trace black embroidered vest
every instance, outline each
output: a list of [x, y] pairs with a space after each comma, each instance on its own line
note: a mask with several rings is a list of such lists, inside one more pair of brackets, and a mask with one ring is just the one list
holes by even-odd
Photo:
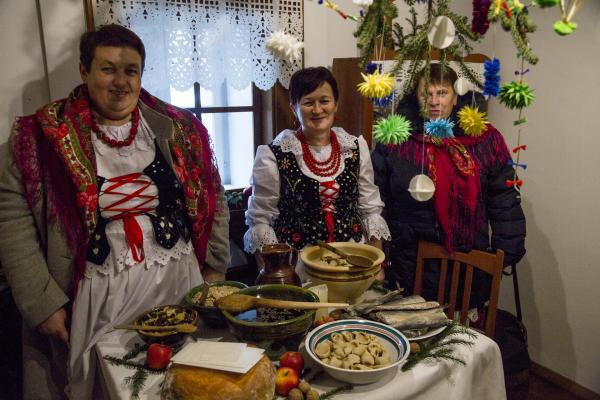
[[[303, 174], [292, 152], [283, 152], [279, 146], [269, 145], [275, 155], [280, 177], [280, 198], [278, 203], [279, 215], [274, 224], [274, 228], [278, 241], [287, 243], [299, 249], [307, 245], [315, 244], [317, 240], [327, 241], [328, 233], [319, 193], [319, 182]], [[333, 214], [334, 228], [334, 241], [345, 242], [351, 240], [360, 241], [363, 234], [363, 227], [358, 208], [359, 190], [358, 181], [360, 165], [360, 158], [358, 144], [356, 139], [357, 148], [353, 150], [353, 155], [345, 160], [344, 171], [335, 179], [339, 186], [339, 192], [337, 198], [333, 204], [335, 209]]]
[[[158, 188], [158, 205], [153, 213], [145, 213], [151, 221], [156, 242], [161, 246], [168, 249], [172, 248], [182, 236], [186, 242], [190, 240], [190, 227], [188, 218], [185, 212], [182, 187], [157, 145], [153, 163], [144, 168], [143, 173], [149, 177]], [[103, 217], [98, 209], [98, 222], [92, 235], [88, 246], [86, 260], [98, 265], [102, 265], [110, 253], [110, 247], [106, 235], [106, 226], [111, 220]], [[99, 194], [106, 179], [98, 175], [97, 182]]]

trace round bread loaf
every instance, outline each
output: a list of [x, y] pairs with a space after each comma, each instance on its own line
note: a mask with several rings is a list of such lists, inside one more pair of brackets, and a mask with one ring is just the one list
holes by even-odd
[[161, 399], [166, 400], [176, 399], [187, 400], [272, 400], [275, 392], [275, 369], [268, 357], [263, 356], [259, 362], [245, 374], [240, 374], [210, 369], [174, 364], [169, 369], [165, 378], [165, 384], [161, 393]]

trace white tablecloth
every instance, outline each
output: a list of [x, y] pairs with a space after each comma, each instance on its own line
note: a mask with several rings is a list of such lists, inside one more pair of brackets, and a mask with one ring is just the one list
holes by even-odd
[[[402, 372], [400, 368], [391, 372], [380, 381], [367, 385], [356, 385], [352, 392], [336, 394], [335, 400], [366, 400], [365, 395], [370, 400], [430, 400], [434, 399], [479, 400], [505, 400], [506, 396], [501, 358], [499, 349], [495, 342], [481, 334], [477, 334], [473, 347], [456, 346], [455, 355], [466, 362], [466, 367], [455, 362], [437, 361], [429, 363], [421, 362], [410, 371]], [[104, 379], [105, 390], [112, 400], [121, 399], [130, 400], [130, 392], [123, 384], [123, 378], [133, 375], [134, 371], [123, 367], [111, 365], [102, 357], [106, 355], [121, 357], [139, 341], [136, 332], [116, 331], [108, 334], [97, 344], [96, 348]], [[139, 399], [159, 399], [159, 385], [164, 375], [150, 375]], [[320, 392], [324, 392], [344, 384], [324, 375], [311, 385]], [[202, 335], [205, 339], [233, 341], [232, 337], [223, 331], [206, 330], [201, 326]], [[306, 355], [307, 366], [314, 367], [310, 359]]]

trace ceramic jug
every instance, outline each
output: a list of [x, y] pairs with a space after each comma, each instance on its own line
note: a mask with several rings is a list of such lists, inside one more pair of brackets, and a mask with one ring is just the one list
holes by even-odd
[[301, 286], [301, 281], [295, 270], [295, 266], [297, 259], [297, 251], [287, 244], [283, 243], [274, 244], [264, 245], [258, 253], [259, 264], [262, 264], [259, 274], [255, 282], [256, 285], [263, 284], [285, 284]]

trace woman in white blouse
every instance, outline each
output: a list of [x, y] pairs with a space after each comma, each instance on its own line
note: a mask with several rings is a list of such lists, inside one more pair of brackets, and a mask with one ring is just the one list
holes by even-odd
[[297, 249], [314, 244], [317, 240], [342, 242], [349, 241], [379, 243], [381, 239], [390, 239], [388, 227], [380, 214], [384, 205], [373, 181], [373, 171], [368, 146], [363, 138], [350, 135], [341, 128], [333, 127], [338, 105], [338, 90], [336, 80], [327, 68], [317, 67], [299, 70], [292, 76], [289, 87], [290, 105], [300, 126], [297, 130], [286, 129], [277, 136], [270, 145], [259, 146], [255, 159], [252, 176], [252, 195], [249, 200], [246, 222], [249, 228], [244, 237], [245, 249], [249, 254], [260, 250], [263, 245], [280, 242], [285, 242]]
[[97, 31], [84, 34], [80, 42], [80, 72], [84, 84], [75, 88], [68, 98], [50, 103], [33, 115], [16, 119], [11, 140], [11, 151], [0, 178], [0, 261], [24, 320], [24, 398], [64, 398], [66, 391], [71, 399], [91, 399], [97, 372], [94, 347], [99, 340], [109, 340], [114, 325], [130, 322], [150, 307], [179, 302], [188, 290], [206, 280], [223, 280], [229, 262], [228, 211], [218, 172], [214, 164], [206, 129], [191, 113], [160, 101], [140, 88], [145, 56], [144, 44], [134, 33], [121, 26], [107, 24]]

